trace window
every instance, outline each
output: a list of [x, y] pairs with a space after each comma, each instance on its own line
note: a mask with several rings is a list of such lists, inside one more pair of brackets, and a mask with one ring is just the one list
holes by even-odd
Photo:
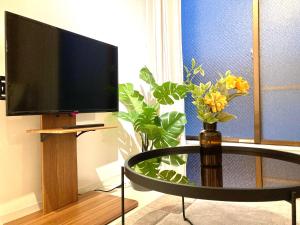
[[[230, 105], [227, 110], [237, 116], [237, 120], [219, 124], [218, 128], [222, 133], [224, 140], [273, 144], [300, 145], [300, 76], [298, 72], [300, 68], [300, 41], [299, 37], [300, 33], [300, 1], [292, 0], [283, 3], [278, 0], [265, 0], [260, 2], [256, 0], [246, 0], [242, 1], [228, 0], [211, 1], [207, 0], [184, 0], [182, 4], [182, 29], [183, 61], [185, 65], [189, 65], [193, 56], [203, 67], [206, 73], [206, 78], [199, 78], [203, 82], [217, 78], [219, 73], [223, 73], [229, 69], [235, 74], [242, 74], [249, 82], [252, 88], [250, 94], [246, 97], [235, 99]], [[185, 101], [185, 109], [188, 121], [186, 128], [186, 134], [188, 139], [196, 138], [202, 128], [202, 124], [198, 118], [190, 96]]]
[[284, 2], [277, 0], [265, 0], [260, 2], [260, 55], [261, 65], [260, 69], [261, 93], [262, 139], [270, 142], [285, 143], [285, 141], [296, 142], [300, 141], [300, 49], [300, 2], [297, 0], [291, 0]]

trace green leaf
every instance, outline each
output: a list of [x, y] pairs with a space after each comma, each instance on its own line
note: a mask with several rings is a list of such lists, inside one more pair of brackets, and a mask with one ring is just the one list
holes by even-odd
[[124, 112], [118, 112], [117, 116], [122, 119], [129, 122], [134, 123], [138, 116], [138, 113], [134, 112], [128, 112], [130, 113]]
[[198, 114], [197, 118], [202, 121], [205, 122], [205, 118], [204, 118], [203, 114], [198, 113]]
[[201, 65], [200, 65], [194, 69], [193, 74], [195, 75], [199, 73], [203, 76], [205, 75], [205, 73]]
[[160, 171], [159, 169], [162, 161], [161, 157], [156, 157], [158, 158], [154, 158], [143, 161], [135, 165], [133, 168], [137, 173], [142, 174], [149, 177], [156, 178], [174, 183], [182, 184], [186, 184], [190, 183], [188, 178], [177, 172], [173, 170], [164, 170]]
[[211, 86], [212, 85], [211, 81], [207, 82], [205, 85], [205, 89], [208, 90]]
[[157, 112], [159, 112], [160, 106], [160, 104], [158, 103], [156, 103], [152, 105], [149, 105], [154, 108]]
[[207, 118], [205, 122], [210, 123], [208, 124], [212, 124], [218, 122], [218, 119], [215, 117], [210, 117], [208, 118]]
[[189, 179], [181, 174], [180, 174], [173, 170], [164, 170], [160, 172], [159, 171], [158, 177], [159, 179], [167, 181], [174, 183], [184, 184], [188, 184], [189, 183]]
[[144, 107], [143, 110], [143, 112], [138, 115], [134, 123], [134, 128], [136, 132], [145, 132], [145, 125], [149, 124], [154, 125], [155, 125], [157, 116], [158, 116], [156, 111], [155, 108], [151, 107]]
[[199, 84], [201, 89], [203, 92], [204, 94], [211, 86], [211, 82], [207, 82], [206, 84], [202, 83]]
[[187, 83], [188, 83], [192, 82], [190, 81], [191, 73], [189, 73], [191, 72], [187, 73], [186, 78]]
[[178, 100], [182, 99], [186, 96], [187, 92], [187, 88], [186, 85], [182, 85], [171, 82], [166, 82], [161, 85], [156, 87], [154, 90], [153, 95], [157, 100], [160, 104], [167, 105], [169, 105], [174, 104], [174, 100]]
[[182, 113], [177, 112], [173, 111], [175, 112], [166, 113], [161, 116], [160, 115], [161, 125], [159, 126], [155, 124], [145, 124], [143, 125], [141, 130], [145, 133], [146, 133], [149, 139], [149, 140], [153, 141], [153, 144], [155, 148], [160, 148], [173, 147], [178, 145], [179, 144], [179, 140], [178, 139], [182, 132], [183, 132], [186, 121], [185, 115]]
[[[202, 98], [201, 101], [203, 101], [203, 104], [198, 104], [196, 105], [197, 109], [198, 117], [201, 121], [205, 121], [207, 117], [208, 118], [210, 115], [209, 109], [210, 110], [208, 106], [204, 104], [204, 102]], [[209, 116], [207, 116], [207, 113], [209, 113]]]
[[159, 116], [156, 116], [154, 119], [154, 124], [158, 126], [161, 126], [161, 120]]
[[233, 99], [237, 97], [242, 96], [248, 95], [248, 93], [236, 93], [229, 95], [227, 101], [229, 102], [233, 100]]
[[192, 62], [191, 69], [193, 70], [194, 69], [196, 64], [196, 60], [193, 58], [192, 57], [191, 64]]
[[202, 96], [205, 92], [205, 88], [204, 88], [200, 86], [195, 85], [194, 84], [193, 89], [191, 92], [194, 99], [201, 97], [202, 97]]
[[184, 125], [187, 123], [186, 118], [184, 113], [182, 113], [175, 111], [171, 111], [173, 112], [166, 113], [160, 116], [162, 124], [163, 129], [169, 133], [174, 137], [179, 137], [181, 133], [182, 133], [184, 129]]
[[138, 173], [143, 174], [143, 175], [155, 178], [157, 178], [159, 171], [159, 167], [161, 163], [161, 157], [157, 157], [159, 158], [154, 158], [143, 161], [139, 163], [134, 166], [134, 170]]
[[191, 92], [197, 87], [199, 86], [192, 83], [188, 83], [186, 86], [188, 91]]
[[218, 120], [215, 115], [214, 113], [208, 112], [204, 114], [203, 117], [203, 121], [211, 124], [217, 122], [218, 122]]
[[182, 155], [174, 154], [176, 155], [171, 154], [173, 155], [163, 156], [162, 158], [162, 162], [163, 162], [169, 165], [178, 166], [185, 164], [187, 162], [184, 160], [184, 156]]
[[134, 90], [133, 86], [134, 85], [130, 83], [126, 83], [124, 84], [119, 84], [119, 100], [126, 108], [128, 112], [131, 112], [142, 113], [143, 109], [144, 105], [145, 107], [144, 98], [138, 91]]
[[148, 138], [148, 139], [153, 141], [154, 139], [161, 138], [163, 135], [164, 131], [162, 127], [160, 126], [155, 125], [157, 124], [146, 124], [144, 125], [143, 126], [143, 132], [147, 134]]
[[158, 86], [152, 74], [148, 68], [147, 67], [143, 67], [140, 71], [140, 79], [141, 79], [147, 83], [153, 88], [157, 87]]
[[232, 75], [230, 70], [227, 70], [225, 73], [225, 77], [229, 76], [227, 75]]
[[229, 121], [233, 119], [236, 119], [236, 116], [232, 114], [230, 114], [226, 112], [222, 112], [218, 114], [217, 118], [219, 122], [225, 122]]
[[226, 82], [219, 82], [215, 85], [218, 87], [220, 93], [223, 95], [227, 96], [228, 94], [228, 89], [226, 87]]
[[160, 131], [160, 136], [156, 136], [153, 140], [153, 143], [156, 148], [161, 148], [178, 146], [179, 142], [178, 138], [182, 133], [184, 129], [184, 125], [187, 123], [186, 119], [185, 114], [174, 111], [172, 112], [166, 113], [160, 116], [161, 120], [162, 128]]
[[190, 73], [189, 72], [189, 71], [188, 67], [184, 65], [184, 69], [186, 74]]

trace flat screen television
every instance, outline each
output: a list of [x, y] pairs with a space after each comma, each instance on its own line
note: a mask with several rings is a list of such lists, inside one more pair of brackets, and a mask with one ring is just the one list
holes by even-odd
[[8, 116], [19, 115], [35, 115], [52, 113], [87, 112], [111, 112], [118, 111], [118, 47], [99, 41], [43, 23], [9, 12], [5, 12], [6, 69], [6, 113]]

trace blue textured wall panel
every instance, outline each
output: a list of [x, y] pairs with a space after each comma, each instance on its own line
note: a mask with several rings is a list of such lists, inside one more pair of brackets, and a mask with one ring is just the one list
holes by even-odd
[[261, 39], [260, 43], [261, 47], [261, 81], [262, 86], [277, 85], [282, 86], [296, 83], [300, 84], [300, 74], [299, 76], [300, 67], [300, 0], [294, 0], [284, 1], [276, 0], [265, 0], [260, 2], [260, 35]]
[[[209, 80], [215, 81], [218, 77], [218, 73], [224, 73], [229, 69], [235, 74], [242, 74], [249, 82], [251, 87], [253, 87], [253, 70], [251, 54], [252, 44], [252, 0], [239, 1], [235, 0], [220, 0], [216, 1], [204, 0], [182, 0], [182, 26], [183, 60], [185, 65], [190, 65], [191, 58], [193, 57], [205, 68], [206, 76], [200, 80], [205, 82]], [[238, 119], [227, 123], [220, 123], [218, 126], [223, 135], [229, 137], [253, 138], [253, 95], [252, 90], [249, 95], [233, 101], [226, 111], [237, 115]], [[202, 122], [197, 119], [197, 113], [192, 103], [191, 97], [188, 97], [185, 102], [185, 111], [187, 115], [186, 135], [197, 136], [202, 128]], [[195, 80], [198, 85], [199, 80]]]
[[[300, 87], [300, 0], [294, 0], [284, 1], [276, 0], [263, 0], [260, 5], [260, 14], [261, 28], [260, 32], [261, 38], [261, 81], [262, 93], [261, 97], [262, 109], [262, 131], [263, 139], [274, 140], [300, 141], [300, 90], [295, 88]], [[296, 90], [287, 90], [292, 88]]]
[[285, 91], [263, 91], [262, 98], [262, 128], [263, 138], [267, 140], [279, 140], [300, 141], [300, 103], [299, 105], [300, 97], [300, 90], [287, 90]]

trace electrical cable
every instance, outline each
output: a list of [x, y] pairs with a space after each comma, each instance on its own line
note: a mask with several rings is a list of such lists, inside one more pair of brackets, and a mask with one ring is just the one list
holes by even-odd
[[121, 187], [121, 184], [117, 186], [112, 188], [112, 189], [107, 190], [95, 189], [94, 191], [106, 192], [110, 192], [116, 189]]

